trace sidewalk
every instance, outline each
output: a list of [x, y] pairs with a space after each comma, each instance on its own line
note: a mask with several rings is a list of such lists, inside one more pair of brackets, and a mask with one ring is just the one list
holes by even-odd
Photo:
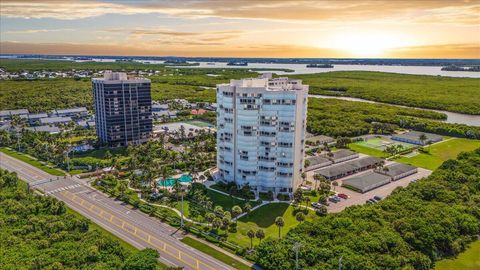
[[[235, 255], [225, 250], [220, 247], [196, 236], [192, 234], [190, 234], [186, 235], [200, 242], [230, 257], [250, 267], [254, 267], [254, 264], [249, 261], [248, 261], [241, 257]], [[261, 269], [259, 268], [254, 268], [257, 269]]]

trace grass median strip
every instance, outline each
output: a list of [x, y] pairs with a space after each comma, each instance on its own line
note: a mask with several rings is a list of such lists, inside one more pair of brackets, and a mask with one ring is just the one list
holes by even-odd
[[66, 174], [65, 173], [57, 169], [47, 166], [38, 160], [30, 156], [16, 151], [6, 147], [0, 147], [0, 151], [14, 158], [18, 159], [31, 165], [43, 171], [52, 175], [59, 176], [63, 176]]
[[205, 244], [190, 237], [186, 237], [181, 240], [181, 241], [186, 244], [196, 249], [217, 259], [223, 262], [228, 265], [240, 270], [249, 270], [252, 268], [231, 257]]

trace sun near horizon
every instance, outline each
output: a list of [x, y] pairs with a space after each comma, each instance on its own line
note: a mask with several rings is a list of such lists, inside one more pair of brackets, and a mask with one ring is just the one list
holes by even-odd
[[71, 1], [67, 2], [45, 1], [23, 1], [1, 0], [0, 5], [0, 53], [5, 54], [15, 53], [50, 54], [118, 55], [249, 57], [328, 57], [407, 58], [480, 58], [480, 1], [253, 1], [184, 1], [180, 2], [170, 1]]

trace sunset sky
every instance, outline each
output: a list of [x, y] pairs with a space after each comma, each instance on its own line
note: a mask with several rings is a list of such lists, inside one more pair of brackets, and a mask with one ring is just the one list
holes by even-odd
[[217, 0], [189, 1], [20, 1], [0, 0], [0, 53], [128, 55], [186, 56], [263, 57], [389, 57], [412, 58], [480, 58], [480, 1], [445, 0], [441, 1], [418, 0], [414, 1], [286, 1], [223, 1]]

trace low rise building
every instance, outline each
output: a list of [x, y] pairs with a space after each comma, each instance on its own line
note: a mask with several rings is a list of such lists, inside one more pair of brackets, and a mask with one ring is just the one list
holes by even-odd
[[161, 112], [168, 111], [169, 109], [169, 105], [167, 104], [161, 104], [153, 103], [152, 106], [152, 112]]
[[421, 146], [433, 143], [438, 142], [443, 140], [442, 136], [435, 134], [421, 132], [415, 131], [410, 131], [408, 132], [403, 133], [399, 134], [396, 134], [391, 137], [392, 140], [409, 143], [417, 145], [421, 145]]
[[84, 107], [75, 107], [77, 108], [59, 109], [54, 110], [54, 115], [61, 117], [65, 117], [80, 118], [88, 116], [88, 112], [86, 108]]
[[17, 109], [15, 110], [6, 110], [0, 111], [0, 119], [7, 120], [11, 119], [13, 115], [14, 116], [17, 116], [28, 115], [29, 113], [30, 112], [26, 109]]
[[334, 180], [342, 178], [359, 172], [374, 168], [383, 164], [385, 160], [378, 158], [370, 156], [354, 160], [350, 160], [340, 164], [335, 165], [315, 171], [315, 174], [320, 174], [328, 180]]
[[329, 144], [335, 142], [335, 139], [331, 137], [323, 135], [319, 135], [317, 136], [309, 137], [306, 141], [307, 144], [316, 145], [322, 145], [326, 143]]
[[367, 173], [360, 175], [344, 180], [343, 179], [342, 186], [345, 187], [350, 188], [356, 191], [363, 193], [374, 189], [389, 183], [392, 179], [388, 176], [375, 172], [367, 172]]
[[51, 125], [66, 124], [72, 121], [72, 118], [70, 117], [46, 117], [48, 118], [44, 118], [40, 119], [40, 124], [45, 125]]
[[38, 125], [40, 124], [40, 120], [44, 118], [48, 118], [48, 117], [47, 113], [39, 113], [33, 114], [31, 113], [27, 115], [22, 115], [21, 117], [28, 120], [29, 124], [29, 125], [34, 126], [34, 125]]
[[315, 156], [313, 157], [309, 157], [306, 159], [306, 163], [310, 164], [306, 167], [306, 171], [309, 171], [325, 167], [330, 165], [334, 163], [331, 160], [321, 156]]
[[353, 151], [346, 149], [343, 149], [329, 153], [321, 155], [320, 156], [327, 159], [331, 160], [334, 163], [338, 163], [354, 159], [359, 157], [359, 154]]
[[394, 163], [394, 164], [387, 166], [384, 167], [380, 169], [376, 170], [376, 172], [386, 175], [390, 177], [392, 181], [395, 181], [413, 174], [417, 173], [418, 171], [417, 167], [412, 166], [410, 165], [399, 163]]
[[48, 132], [50, 134], [57, 134], [61, 132], [61, 131], [58, 127], [52, 126], [36, 126], [34, 127], [29, 127], [26, 129], [36, 132]]

